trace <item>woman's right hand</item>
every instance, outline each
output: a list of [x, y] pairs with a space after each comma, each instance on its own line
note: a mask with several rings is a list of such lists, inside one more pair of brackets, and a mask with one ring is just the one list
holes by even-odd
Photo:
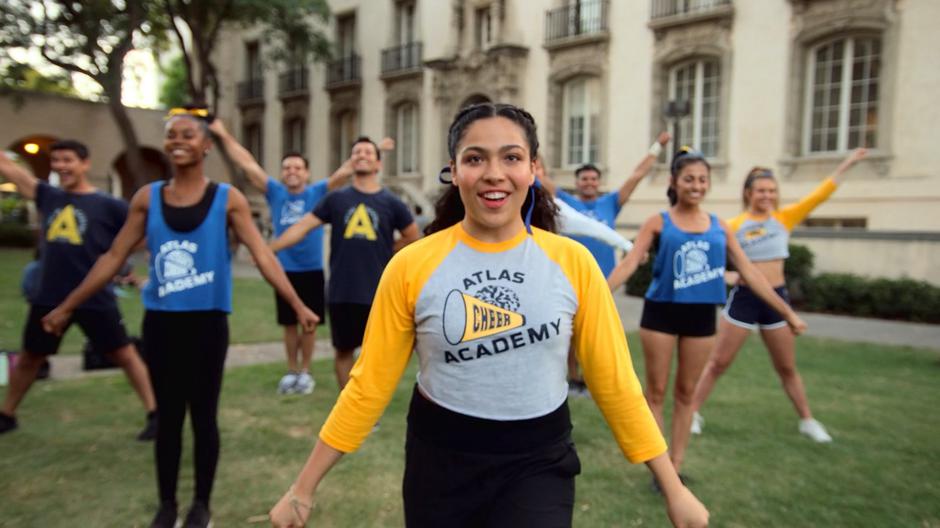
[[304, 528], [312, 510], [312, 497], [308, 498], [307, 503], [295, 496], [291, 488], [281, 498], [269, 512], [269, 517], [272, 527], [277, 528]]
[[687, 487], [683, 486], [678, 491], [671, 496], [667, 498], [667, 513], [672, 524], [677, 528], [699, 528], [708, 526], [709, 512], [705, 507], [694, 495]]
[[67, 326], [72, 314], [71, 310], [64, 310], [61, 306], [57, 306], [41, 319], [41, 324], [45, 332], [58, 336], [61, 336]]
[[786, 316], [786, 321], [788, 325], [795, 335], [800, 335], [805, 332], [808, 326], [806, 322], [801, 319], [796, 313], [796, 312], [790, 309], [790, 313]]

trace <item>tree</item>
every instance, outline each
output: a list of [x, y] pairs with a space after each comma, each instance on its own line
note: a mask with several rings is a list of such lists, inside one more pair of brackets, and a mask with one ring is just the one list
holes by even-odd
[[168, 108], [178, 107], [185, 104], [189, 101], [189, 97], [187, 87], [187, 75], [184, 60], [181, 54], [174, 57], [162, 71], [165, 77], [160, 89], [159, 98], [159, 102], [164, 106]]
[[213, 55], [219, 40], [221, 30], [226, 26], [261, 26], [265, 28], [264, 37], [271, 50], [270, 57], [278, 61], [322, 60], [330, 55], [330, 43], [317, 25], [317, 21], [326, 22], [330, 12], [326, 0], [162, 0], [164, 9], [182, 52], [187, 76], [187, 86], [192, 102], [216, 107], [220, 98], [218, 72]]
[[[205, 105], [213, 110], [218, 108], [221, 93], [214, 54], [223, 28], [227, 26], [260, 26], [264, 28], [264, 39], [269, 51], [268, 56], [276, 62], [293, 62], [322, 60], [330, 56], [330, 44], [317, 22], [327, 22], [330, 12], [326, 0], [162, 0], [163, 7], [182, 53], [186, 74], [186, 87], [192, 103]], [[237, 170], [223, 149], [219, 149], [231, 175], [232, 182], [241, 189], [245, 189], [245, 179]]]
[[68, 72], [86, 75], [100, 85], [110, 111], [125, 144], [128, 165], [137, 188], [144, 184], [144, 165], [137, 136], [126, 109], [121, 103], [124, 57], [133, 46], [134, 35], [146, 34], [157, 14], [153, 11], [155, 3], [142, 0], [88, 0], [84, 1], [58, 0], [43, 0], [28, 2], [21, 0], [4, 0], [0, 5], [0, 48], [36, 49], [47, 62]]
[[10, 63], [0, 71], [0, 93], [12, 90], [22, 90], [78, 97], [71, 80], [67, 75], [41, 72], [29, 65], [20, 63]]

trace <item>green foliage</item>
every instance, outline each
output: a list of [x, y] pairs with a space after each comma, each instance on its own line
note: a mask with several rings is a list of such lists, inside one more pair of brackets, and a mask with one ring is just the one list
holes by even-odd
[[0, 247], [17, 247], [26, 248], [35, 246], [37, 240], [37, 236], [35, 230], [29, 228], [26, 224], [17, 222], [5, 222], [0, 222]]
[[814, 263], [814, 256], [811, 250], [805, 246], [794, 244], [789, 244], [789, 257], [785, 262], [784, 271], [786, 281], [791, 299], [794, 303], [799, 304], [805, 297], [804, 286], [807, 281], [811, 280]]
[[12, 223], [25, 224], [27, 221], [27, 203], [19, 195], [10, 195], [0, 199], [0, 222], [5, 223]]
[[872, 279], [844, 273], [824, 273], [813, 278], [805, 284], [806, 295], [803, 308], [807, 310], [837, 314], [902, 320], [916, 322], [940, 323], [940, 288], [923, 281], [907, 279]]
[[656, 252], [650, 251], [645, 262], [640, 265], [626, 283], [626, 291], [627, 295], [642, 297], [644, 296], [652, 279], [652, 270]]
[[159, 100], [162, 105], [167, 108], [178, 107], [187, 103], [190, 99], [188, 92], [186, 74], [186, 69], [183, 57], [180, 55], [173, 58], [163, 70], [165, 76], [165, 80], [160, 88]]
[[19, 63], [8, 63], [0, 72], [0, 92], [6, 92], [12, 90], [21, 90], [77, 97], [78, 95], [73, 86], [71, 80], [67, 75], [59, 73], [41, 73], [30, 65]]

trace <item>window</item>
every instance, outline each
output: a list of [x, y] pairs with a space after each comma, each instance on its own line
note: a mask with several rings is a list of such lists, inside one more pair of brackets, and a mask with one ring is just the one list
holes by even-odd
[[293, 118], [285, 121], [283, 147], [283, 153], [294, 152], [305, 155], [306, 137], [306, 126], [305, 119], [301, 118]]
[[602, 30], [603, 22], [603, 16], [601, 0], [571, 0], [568, 5], [568, 35], [576, 35], [593, 33]]
[[672, 130], [675, 146], [690, 145], [699, 150], [708, 157], [717, 157], [719, 150], [720, 128], [719, 112], [720, 100], [720, 66], [718, 60], [707, 59], [684, 63], [673, 68], [669, 75], [669, 99], [675, 101], [688, 101], [690, 113], [678, 121], [678, 130]]
[[245, 56], [246, 60], [245, 65], [245, 79], [250, 81], [253, 80], [257, 80], [262, 78], [262, 71], [259, 42], [246, 42], [246, 51]]
[[337, 19], [337, 36], [335, 44], [336, 54], [337, 58], [343, 58], [348, 57], [354, 54], [356, 49], [355, 42], [356, 19], [354, 15], [348, 15]]
[[358, 137], [358, 120], [356, 110], [347, 110], [337, 116], [336, 123], [337, 123], [338, 155], [337, 160], [339, 165], [350, 157], [351, 149], [353, 141]]
[[871, 148], [877, 146], [877, 136], [881, 43], [878, 37], [846, 37], [826, 42], [811, 49], [807, 59], [807, 73], [806, 102], [803, 147], [804, 153], [839, 152], [863, 146]]
[[492, 25], [491, 12], [489, 7], [480, 8], [475, 11], [475, 40], [476, 48], [480, 50], [484, 50], [488, 48], [492, 41]]
[[397, 144], [397, 158], [396, 169], [398, 176], [418, 172], [418, 110], [416, 105], [412, 103], [406, 103], [399, 106], [397, 112], [396, 134]]
[[846, 229], [865, 229], [867, 226], [867, 218], [861, 217], [829, 218], [816, 218], [812, 217], [804, 220], [801, 224], [802, 227], [813, 228]]
[[415, 40], [414, 24], [415, 20], [415, 2], [403, 1], [396, 4], [396, 12], [397, 22], [396, 26], [397, 38], [397, 45], [404, 46], [413, 43]]
[[259, 165], [263, 165], [263, 155], [262, 128], [260, 124], [248, 124], [243, 128], [244, 144], [246, 148], [252, 155], [258, 163]]
[[563, 134], [564, 156], [563, 164], [567, 166], [575, 166], [587, 163], [596, 163], [598, 159], [598, 147], [600, 119], [599, 84], [597, 78], [586, 78], [582, 77], [569, 81], [564, 85], [563, 116]]

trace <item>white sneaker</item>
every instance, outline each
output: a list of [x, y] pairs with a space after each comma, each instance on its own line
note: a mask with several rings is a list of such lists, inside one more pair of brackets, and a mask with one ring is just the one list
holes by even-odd
[[298, 374], [290, 371], [282, 377], [278, 385], [278, 389], [277, 390], [278, 394], [290, 394], [295, 392], [295, 386], [298, 378]]
[[315, 382], [311, 375], [307, 372], [302, 372], [297, 377], [296, 382], [293, 388], [295, 393], [302, 394], [311, 394], [313, 391], [315, 386]]
[[799, 432], [804, 435], [819, 443], [828, 443], [832, 441], [832, 437], [828, 433], [823, 425], [818, 421], [812, 418], [801, 419], [799, 423]]
[[701, 415], [696, 411], [693, 415], [692, 424], [691, 422], [690, 430], [691, 434], [696, 435], [701, 435], [705, 424], [705, 421], [702, 415]]

